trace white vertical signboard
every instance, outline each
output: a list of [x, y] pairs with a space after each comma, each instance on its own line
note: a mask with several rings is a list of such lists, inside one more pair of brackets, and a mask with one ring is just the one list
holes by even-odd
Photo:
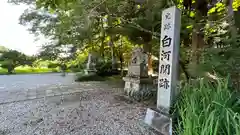
[[159, 66], [158, 87], [158, 93], [157, 104], [157, 108], [163, 112], [168, 114], [169, 112], [170, 107], [177, 93], [178, 70], [179, 61], [179, 57], [180, 35], [181, 17], [181, 13], [180, 11], [177, 7], [173, 6], [173, 7], [167, 9], [162, 12], [162, 19], [160, 47], [160, 57]]

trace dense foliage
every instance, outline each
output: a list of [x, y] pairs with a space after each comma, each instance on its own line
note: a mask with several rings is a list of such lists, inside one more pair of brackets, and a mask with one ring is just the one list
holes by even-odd
[[0, 61], [1, 67], [7, 69], [8, 71], [8, 73], [12, 73], [15, 68], [16, 67], [22, 65], [24, 65], [25, 61], [26, 63], [27, 56], [15, 50], [8, 50], [10, 51], [3, 52], [0, 57]]
[[59, 72], [58, 67], [60, 67], [60, 65], [58, 61], [50, 61], [38, 59], [38, 57], [34, 56], [29, 56], [15, 50], [12, 50], [5, 47], [0, 47], [0, 74], [4, 74], [21, 73], [36, 73], [55, 72]]
[[239, 77], [231, 71], [239, 71], [235, 65], [239, 63], [238, 59], [238, 38], [239, 20], [240, 12], [238, 11], [240, 3], [239, 0], [226, 0], [222, 1], [218, 0], [161, 0], [157, 1], [153, 0], [104, 0], [100, 1], [96, 0], [84, 0], [80, 1], [76, 0], [35, 0], [12, 0], [11, 2], [28, 4], [33, 5], [23, 13], [20, 19], [20, 23], [24, 25], [31, 25], [30, 31], [36, 34], [42, 34], [52, 39], [52, 42], [43, 47], [42, 56], [48, 59], [57, 59], [64, 50], [60, 49], [64, 46], [69, 48], [67, 61], [71, 60], [76, 61], [78, 55], [84, 52], [98, 52], [102, 59], [110, 59], [112, 62], [112, 68], [119, 60], [122, 67], [127, 65], [131, 50], [135, 45], [142, 46], [149, 55], [149, 59], [148, 63], [150, 72], [152, 72], [152, 55], [159, 56], [159, 40], [161, 21], [161, 11], [170, 6], [177, 5], [182, 11], [181, 49], [180, 67], [182, 72], [186, 79], [205, 76], [212, 78], [217, 75], [226, 76], [225, 72], [230, 70], [234, 77]]

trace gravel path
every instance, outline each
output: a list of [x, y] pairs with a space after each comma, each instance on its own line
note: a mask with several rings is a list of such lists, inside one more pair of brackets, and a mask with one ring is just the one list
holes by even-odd
[[[55, 89], [51, 88], [51, 91], [61, 91], [61, 93], [55, 92], [57, 94], [50, 95], [46, 94], [42, 94], [42, 96], [38, 96], [42, 92], [36, 92], [35, 98], [18, 100], [10, 102], [6, 102], [2, 101], [0, 105], [0, 135], [155, 135], [155, 134], [141, 125], [139, 119], [143, 116], [146, 111], [146, 107], [140, 104], [123, 101], [119, 95], [122, 91], [122, 89], [115, 85], [111, 85], [101, 82], [88, 82], [88, 83], [72, 84], [61, 88], [57, 87]], [[45, 91], [49, 90], [50, 88], [46, 88]], [[8, 97], [11, 98], [11, 93]]]

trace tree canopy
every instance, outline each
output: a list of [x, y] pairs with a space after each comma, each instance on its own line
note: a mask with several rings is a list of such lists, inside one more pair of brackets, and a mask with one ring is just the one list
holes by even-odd
[[[130, 52], [133, 46], [142, 46], [145, 52], [149, 54], [149, 64], [150, 68], [152, 64], [151, 55], [159, 56], [159, 44], [161, 21], [161, 12], [162, 10], [174, 5], [181, 9], [182, 13], [181, 24], [181, 50], [180, 63], [182, 71], [188, 79], [193, 77], [204, 76], [207, 74], [219, 74], [225, 76], [229, 74], [225, 71], [237, 71], [235, 64], [240, 63], [238, 59], [239, 43], [239, 20], [240, 13], [239, 8], [240, 4], [239, 0], [149, 0], [80, 0], [12, 0], [11, 2], [28, 4], [32, 7], [25, 11], [20, 18], [21, 25], [31, 25], [30, 31], [35, 34], [42, 34], [52, 39], [53, 43], [45, 47], [46, 52], [53, 52], [52, 54], [62, 52], [57, 49], [60, 46], [67, 46], [72, 45], [72, 57], [79, 51], [93, 51], [98, 52], [101, 57], [111, 57], [112, 61], [126, 59], [130, 56], [120, 55], [124, 52]], [[55, 55], [44, 54], [42, 55], [54, 57]]]
[[8, 48], [5, 47], [0, 45], [0, 53], [2, 53], [8, 51]]
[[12, 50], [2, 46], [0, 46], [0, 67], [3, 68], [7, 69], [9, 74], [13, 73], [14, 69], [18, 66], [24, 65], [33, 66], [33, 64], [36, 59], [34, 56], [28, 56], [23, 53], [19, 52], [15, 50]]

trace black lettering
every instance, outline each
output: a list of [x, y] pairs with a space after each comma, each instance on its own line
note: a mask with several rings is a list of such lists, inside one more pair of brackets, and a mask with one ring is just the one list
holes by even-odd
[[162, 46], [165, 47], [169, 47], [171, 45], [172, 39], [173, 38], [171, 38], [166, 35], [165, 35], [162, 41]]
[[168, 65], [161, 65], [160, 68], [160, 72], [161, 74], [165, 74], [170, 75], [170, 64], [166, 64]]
[[165, 15], [165, 19], [169, 19], [167, 20], [171, 19], [171, 15], [172, 14], [168, 13]]
[[170, 85], [169, 83], [170, 83], [168, 79], [164, 78], [165, 79], [159, 79], [159, 88], [162, 88], [167, 89], [171, 86]]
[[167, 52], [163, 51], [162, 50], [161, 56], [161, 60], [167, 59], [169, 62], [170, 59], [171, 51], [165, 51]]
[[164, 30], [169, 30], [171, 27], [170, 23], [166, 23], [168, 24], [164, 24]]

